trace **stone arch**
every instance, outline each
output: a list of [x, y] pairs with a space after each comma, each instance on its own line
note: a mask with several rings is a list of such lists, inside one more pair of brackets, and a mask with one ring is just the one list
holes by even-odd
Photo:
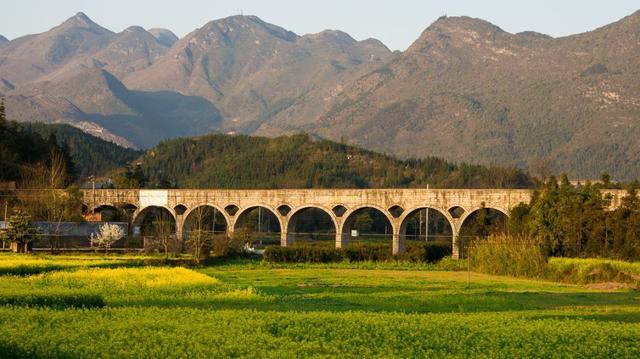
[[148, 206], [143, 208], [139, 208], [133, 215], [132, 224], [134, 228], [134, 235], [139, 228], [140, 233], [143, 237], [152, 235], [150, 226], [155, 219], [165, 219], [170, 222], [170, 226], [173, 233], [175, 233], [177, 226], [177, 215], [171, 208], [164, 206]]
[[233, 223], [232, 224], [234, 233], [236, 232], [243, 223], [243, 221], [248, 213], [250, 213], [253, 209], [260, 208], [267, 210], [271, 215], [276, 218], [276, 221], [279, 227], [277, 231], [272, 232], [275, 233], [280, 233], [285, 227], [282, 220], [281, 216], [279, 216], [277, 210], [268, 205], [262, 204], [252, 204], [239, 209], [237, 213], [235, 214]]
[[332, 207], [332, 211], [334, 215], [338, 218], [339, 218], [343, 217], [346, 212], [348, 211], [347, 207], [341, 204], [337, 204]]
[[241, 210], [240, 206], [236, 203], [228, 203], [224, 206], [224, 210], [226, 214], [230, 217], [236, 217], [241, 211]]
[[488, 221], [488, 234], [498, 233], [501, 231], [506, 232], [506, 227], [509, 216], [509, 212], [497, 206], [477, 206], [466, 212], [464, 216], [460, 218], [458, 232], [458, 244], [460, 255], [462, 258], [466, 257], [466, 249], [468, 244], [473, 238], [478, 237], [478, 233], [469, 233], [472, 229], [473, 224], [471, 223], [477, 214], [484, 209], [488, 211], [489, 220]]
[[[83, 204], [83, 210], [86, 215], [90, 215], [95, 210], [96, 214], [102, 212], [102, 209], [108, 209], [117, 214], [118, 219], [114, 219], [106, 218], [106, 222], [107, 221], [111, 221], [124, 222], [130, 223], [134, 217], [134, 215], [138, 209], [137, 206], [127, 202], [121, 203], [106, 202], [102, 202], [95, 205], [94, 209], [89, 206]], [[105, 219], [101, 218], [102, 221], [105, 221]]]
[[288, 216], [291, 212], [293, 207], [290, 204], [286, 203], [282, 203], [276, 208], [279, 214], [284, 217]]
[[405, 211], [403, 207], [399, 205], [394, 205], [390, 207], [389, 206], [388, 212], [395, 218], [399, 218], [404, 212]]
[[[456, 234], [456, 228], [454, 221], [449, 212], [440, 208], [431, 206], [419, 206], [406, 211], [400, 219], [400, 223], [399, 234], [402, 240], [412, 239], [419, 240], [423, 234], [425, 240], [431, 238], [435, 242], [446, 243], [452, 247]], [[408, 228], [411, 227], [410, 221], [415, 215], [419, 215], [426, 209], [430, 210], [428, 215], [430, 220], [429, 224], [428, 235], [424, 232], [419, 232], [417, 237], [412, 236], [411, 234], [407, 233]], [[439, 232], [443, 233], [440, 237]], [[418, 229], [419, 231], [421, 226], [420, 225]], [[426, 227], [426, 220], [424, 224]]]
[[300, 217], [305, 211], [312, 210], [318, 211], [327, 216], [324, 219], [328, 218], [330, 223], [333, 227], [333, 232], [304, 233], [313, 238], [314, 234], [320, 237], [328, 237], [320, 239], [328, 239], [335, 240], [335, 235], [338, 231], [338, 225], [335, 214], [330, 210], [318, 205], [306, 205], [304, 206], [298, 207], [291, 211], [291, 212], [286, 223], [286, 227], [287, 239], [286, 237], [287, 244], [293, 244], [296, 239], [296, 228], [300, 223]]
[[467, 211], [463, 206], [455, 205], [450, 207], [447, 211], [450, 215], [452, 218], [456, 219], [460, 218], [465, 215]]
[[464, 215], [460, 217], [460, 228], [461, 230], [463, 224], [473, 215], [480, 210], [484, 208], [485, 209], [498, 212], [502, 215], [507, 219], [509, 218], [509, 211], [505, 209], [498, 206], [476, 206], [478, 207], [473, 207], [472, 209], [465, 211]]
[[122, 222], [126, 221], [126, 215], [123, 210], [115, 205], [111, 204], [97, 204], [88, 214], [96, 213], [97, 215], [96, 217], [102, 222]]
[[173, 208], [176, 214], [179, 215], [184, 215], [187, 210], [188, 210], [188, 206], [182, 203], [177, 203]]
[[347, 245], [351, 232], [350, 232], [358, 215], [366, 210], [373, 210], [380, 213], [386, 219], [388, 227], [388, 237], [392, 240], [395, 229], [394, 224], [395, 222], [392, 216], [384, 207], [371, 204], [366, 204], [364, 205], [360, 205], [350, 209], [344, 214], [344, 220], [340, 229], [340, 241], [339, 246], [342, 247]]
[[131, 203], [126, 202], [122, 204], [122, 208], [126, 211], [131, 213], [132, 215], [138, 208], [139, 207]]
[[[230, 226], [230, 219], [225, 211], [216, 205], [207, 203], [203, 203], [194, 206], [183, 213], [183, 218], [184, 218], [182, 231], [183, 235], [186, 239], [190, 230], [190, 226], [194, 225], [195, 216], [200, 214], [200, 210], [208, 208], [213, 210], [212, 213], [201, 213], [205, 218], [201, 219], [208, 225], [211, 225], [211, 231], [214, 233], [228, 233]], [[222, 221], [218, 221], [218, 217], [222, 217]]]

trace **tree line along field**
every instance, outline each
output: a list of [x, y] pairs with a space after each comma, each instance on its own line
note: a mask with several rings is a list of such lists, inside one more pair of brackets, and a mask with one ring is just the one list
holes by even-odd
[[[591, 357], [632, 358], [640, 356], [640, 298], [637, 291], [629, 289], [606, 292], [575, 285], [520, 279], [446, 270], [464, 266], [446, 260], [437, 264], [393, 263], [271, 264], [258, 261], [240, 260], [223, 262], [209, 266], [188, 267], [153, 265], [158, 258], [138, 256], [25, 256], [0, 254], [0, 357], [94, 358], [107, 357], [129, 358], [150, 357], [332, 357]], [[624, 270], [640, 272], [636, 264], [629, 264]], [[560, 268], [569, 264], [564, 259], [555, 264]], [[580, 260], [570, 260], [573, 265], [582, 265]]]

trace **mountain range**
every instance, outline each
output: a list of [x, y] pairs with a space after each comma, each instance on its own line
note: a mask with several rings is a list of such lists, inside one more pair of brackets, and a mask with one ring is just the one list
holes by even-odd
[[212, 21], [179, 39], [170, 30], [130, 27], [118, 34], [103, 28], [81, 12], [45, 33], [20, 37], [9, 41], [0, 37], [0, 96], [5, 98], [9, 119], [70, 124], [99, 137], [128, 147], [149, 148], [167, 138], [192, 136], [215, 132], [276, 136], [300, 132], [359, 145], [403, 157], [439, 156], [450, 160], [487, 164], [514, 165], [541, 176], [563, 171], [575, 178], [597, 178], [605, 170], [618, 180], [640, 178], [640, 11], [614, 23], [586, 33], [556, 39], [533, 31], [511, 34], [483, 20], [466, 17], [442, 17], [429, 26], [405, 52], [393, 52], [376, 39], [358, 41], [342, 31], [330, 30], [302, 36], [252, 16], [238, 16]]

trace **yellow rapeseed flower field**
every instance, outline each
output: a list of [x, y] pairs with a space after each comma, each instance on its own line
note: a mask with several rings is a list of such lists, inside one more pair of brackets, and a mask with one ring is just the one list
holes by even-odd
[[53, 283], [71, 287], [96, 287], [109, 289], [120, 288], [122, 289], [135, 287], [144, 288], [162, 288], [169, 287], [173, 288], [180, 287], [206, 285], [216, 284], [219, 282], [214, 278], [204, 274], [180, 267], [173, 268], [157, 267], [148, 267], [146, 268], [97, 268], [83, 269], [71, 272], [60, 271], [42, 274], [37, 276], [30, 277], [30, 280], [36, 283], [41, 282]]

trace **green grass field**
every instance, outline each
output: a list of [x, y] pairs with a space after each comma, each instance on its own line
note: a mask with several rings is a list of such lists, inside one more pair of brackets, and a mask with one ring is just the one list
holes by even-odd
[[640, 292], [628, 289], [606, 292], [574, 285], [472, 274], [470, 287], [466, 272], [442, 271], [446, 266], [374, 263], [317, 265], [276, 265], [259, 262], [239, 261], [198, 268], [143, 266], [148, 259], [143, 257], [57, 256], [23, 257], [0, 253], [0, 357], [90, 358], [111, 357], [207, 358], [212, 357], [504, 357], [583, 357], [640, 358]]

